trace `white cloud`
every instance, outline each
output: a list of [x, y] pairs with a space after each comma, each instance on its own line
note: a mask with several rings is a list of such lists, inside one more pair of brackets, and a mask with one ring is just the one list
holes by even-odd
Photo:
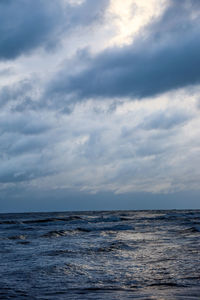
[[115, 28], [115, 36], [109, 41], [109, 45], [119, 45], [130, 44], [133, 40], [144, 27], [151, 23], [153, 19], [158, 18], [162, 13], [166, 7], [168, 1], [164, 0], [151, 0], [147, 1], [143, 0], [123, 0], [125, 1], [117, 0], [111, 0], [110, 5], [108, 12], [111, 16], [112, 24]]

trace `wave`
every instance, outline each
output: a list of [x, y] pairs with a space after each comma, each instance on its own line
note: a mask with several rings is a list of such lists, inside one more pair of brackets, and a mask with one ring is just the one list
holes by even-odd
[[77, 227], [72, 229], [64, 230], [56, 230], [50, 231], [42, 235], [41, 236], [41, 237], [48, 238], [55, 238], [64, 236], [69, 235], [71, 235], [79, 233], [83, 233], [98, 232], [104, 232], [109, 231], [107, 232], [114, 231], [120, 231], [131, 230], [135, 229], [131, 226], [127, 225], [115, 225], [115, 226], [97, 227]]
[[113, 242], [106, 246], [100, 247], [95, 249], [96, 252], [108, 252], [120, 250], [133, 250], [133, 248], [125, 243], [120, 241], [116, 242]]
[[72, 232], [78, 232], [76, 231], [81, 232], [90, 232], [93, 230], [89, 228], [85, 228], [79, 227], [77, 228]]
[[75, 252], [67, 249], [59, 249], [57, 250], [48, 251], [41, 254], [47, 256], [53, 256], [51, 257], [62, 255], [74, 253]]
[[7, 237], [7, 239], [12, 240], [25, 240], [26, 238], [26, 236], [24, 235], [14, 235], [16, 236], [11, 236]]
[[104, 217], [106, 216], [103, 216], [99, 217], [87, 218], [88, 223], [102, 223], [117, 222], [121, 221], [121, 217], [114, 216]]
[[84, 228], [74, 228], [76, 229], [71, 230], [73, 229], [65, 230], [58, 230], [50, 231], [42, 235], [41, 236], [41, 237], [48, 238], [55, 238], [62, 237], [67, 235], [71, 235], [81, 232], [86, 232], [86, 233], [91, 231], [90, 229]]
[[30, 220], [23, 221], [24, 224], [32, 224], [43, 223], [58, 222], [68, 222], [76, 220], [81, 220], [82, 218], [78, 216], [68, 216], [70, 217], [60, 218], [50, 218]]
[[119, 225], [111, 226], [106, 227], [98, 228], [98, 230], [105, 231], [121, 231], [134, 230], [134, 227], [130, 225], [120, 224]]
[[76, 231], [86, 232], [99, 231], [119, 231], [134, 230], [134, 227], [130, 225], [118, 224], [119, 225], [110, 226], [94, 227], [79, 227], [74, 230]]
[[147, 286], [152, 286], [152, 287], [156, 286], [159, 287], [157, 286], [164, 287], [185, 287], [185, 285], [173, 282], [157, 282], [150, 284]]
[[0, 225], [11, 225], [22, 224], [22, 222], [11, 220], [7, 220], [5, 221], [0, 221]]
[[68, 222], [78, 220], [82, 220], [82, 218], [78, 216], [68, 216], [70, 217], [58, 218], [51, 218], [37, 219], [25, 220], [21, 220], [20, 222], [16, 220], [6, 220], [0, 221], [0, 225], [15, 225], [32, 224], [42, 224], [47, 223], [64, 222]]
[[53, 230], [55, 231], [50, 231], [42, 235], [41, 237], [48, 238], [54, 238], [64, 236], [68, 234], [69, 232], [70, 231], [60, 230]]
[[192, 233], [200, 233], [200, 226], [196, 225], [197, 226], [192, 226], [188, 228], [182, 230], [179, 232], [185, 234]]

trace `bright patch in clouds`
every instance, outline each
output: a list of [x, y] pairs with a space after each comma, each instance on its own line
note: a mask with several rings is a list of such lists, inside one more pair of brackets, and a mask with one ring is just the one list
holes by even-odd
[[159, 0], [151, 0], [147, 1], [139, 0], [123, 0], [125, 1], [117, 0], [111, 0], [109, 8], [107, 12], [111, 14], [113, 23], [116, 29], [116, 35], [109, 41], [109, 45], [119, 45], [130, 44], [137, 35], [138, 35], [139, 31], [155, 18], [159, 17], [167, 5], [165, 0], [157, 1]]

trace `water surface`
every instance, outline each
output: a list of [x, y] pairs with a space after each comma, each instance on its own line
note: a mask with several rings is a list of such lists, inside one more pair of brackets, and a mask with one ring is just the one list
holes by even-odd
[[200, 210], [174, 211], [123, 211], [101, 212], [70, 212], [48, 213], [10, 214], [0, 214], [0, 299], [92, 299], [113, 299], [152, 299], [171, 300], [178, 299], [195, 300], [200, 299]]

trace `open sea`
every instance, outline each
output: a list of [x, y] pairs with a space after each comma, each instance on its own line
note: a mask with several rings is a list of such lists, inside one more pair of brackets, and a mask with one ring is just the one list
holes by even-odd
[[87, 212], [32, 213], [16, 214], [0, 214], [0, 299], [42, 299], [92, 299], [96, 300], [101, 299], [107, 300], [124, 299], [149, 299], [172, 300], [180, 299], [193, 300], [200, 300], [200, 210], [171, 210], [169, 211], [121, 211]]

